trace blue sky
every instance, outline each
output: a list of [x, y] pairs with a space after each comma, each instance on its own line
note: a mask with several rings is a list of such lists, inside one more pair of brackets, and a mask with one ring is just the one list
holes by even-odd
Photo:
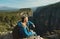
[[0, 0], [0, 6], [4, 6], [16, 8], [21, 8], [32, 7], [43, 6], [51, 4], [58, 2], [60, 2], [60, 0]]

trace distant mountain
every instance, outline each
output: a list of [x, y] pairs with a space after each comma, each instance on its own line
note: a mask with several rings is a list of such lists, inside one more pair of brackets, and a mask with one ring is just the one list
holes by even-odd
[[5, 11], [14, 11], [19, 10], [17, 8], [13, 8], [9, 7], [0, 6], [0, 10]]
[[[0, 11], [15, 11], [20, 10], [18, 8], [14, 8], [2, 6], [0, 6]], [[37, 9], [37, 7], [33, 7], [31, 8], [33, 12]], [[21, 9], [21, 8], [20, 7], [20, 9]]]
[[38, 7], [33, 7], [31, 8], [34, 13]]

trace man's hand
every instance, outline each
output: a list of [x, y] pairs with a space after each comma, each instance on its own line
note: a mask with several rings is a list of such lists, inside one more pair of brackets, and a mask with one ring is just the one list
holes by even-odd
[[35, 25], [33, 24], [34, 29], [35, 27]]
[[34, 34], [36, 34], [33, 30], [29, 30]]
[[29, 31], [33, 32], [35, 31], [31, 30]]

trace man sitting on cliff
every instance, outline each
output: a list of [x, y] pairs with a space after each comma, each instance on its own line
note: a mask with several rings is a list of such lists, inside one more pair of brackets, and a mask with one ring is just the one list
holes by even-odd
[[30, 21], [28, 21], [28, 16], [25, 16], [25, 15], [21, 17], [21, 21], [18, 22], [17, 25], [19, 27], [19, 31], [20, 33], [18, 34], [22, 35], [20, 36], [25, 38], [33, 36], [37, 36], [37, 35], [34, 31], [29, 29], [29, 25], [31, 24], [35, 27], [33, 23]]

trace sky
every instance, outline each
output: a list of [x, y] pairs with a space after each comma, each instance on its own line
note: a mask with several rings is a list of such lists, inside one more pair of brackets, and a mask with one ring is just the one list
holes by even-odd
[[16, 8], [24, 8], [31, 7], [44, 6], [58, 2], [60, 2], [60, 0], [0, 0], [0, 6], [3, 6]]

